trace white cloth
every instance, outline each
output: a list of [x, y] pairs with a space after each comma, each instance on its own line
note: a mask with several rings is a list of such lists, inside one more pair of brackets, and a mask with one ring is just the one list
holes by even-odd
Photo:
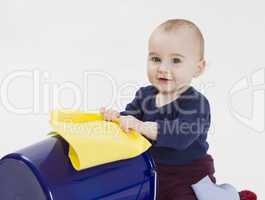
[[214, 184], [208, 176], [207, 176], [195, 184], [192, 185], [192, 188], [198, 200], [240, 200], [240, 197], [237, 191], [232, 185], [226, 184], [218, 185]]

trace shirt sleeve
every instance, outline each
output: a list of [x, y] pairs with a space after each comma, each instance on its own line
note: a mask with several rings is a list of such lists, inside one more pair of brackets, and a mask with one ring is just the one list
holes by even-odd
[[165, 119], [161, 120], [155, 120], [158, 124], [158, 134], [157, 139], [154, 144], [155, 146], [160, 147], [166, 147], [173, 148], [177, 150], [185, 150], [193, 143], [203, 134], [207, 134], [208, 130], [209, 130], [211, 118], [210, 117], [210, 108], [208, 100], [204, 97], [202, 101], [197, 100], [189, 104], [189, 108], [184, 110], [184, 109], [180, 110], [177, 118], [172, 120]]
[[125, 110], [121, 112], [120, 111], [120, 115], [124, 115], [123, 116], [127, 115], [131, 115], [135, 117], [140, 120], [142, 119], [143, 113], [141, 107], [141, 101], [143, 94], [143, 87], [141, 87], [141, 88], [137, 90], [134, 98], [131, 102], [127, 104]]

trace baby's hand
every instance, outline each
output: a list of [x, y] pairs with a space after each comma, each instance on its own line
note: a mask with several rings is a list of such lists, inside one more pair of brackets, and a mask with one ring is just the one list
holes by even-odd
[[106, 109], [105, 107], [101, 107], [103, 108], [100, 108], [100, 112], [103, 114], [104, 118], [104, 120], [109, 121], [118, 121], [122, 129], [127, 133], [129, 133], [130, 130], [133, 129], [139, 132], [141, 132], [140, 131], [142, 127], [142, 121], [139, 120], [133, 116], [130, 115], [126, 116], [120, 116], [119, 112], [111, 109]]
[[139, 131], [141, 129], [142, 121], [139, 120], [133, 116], [129, 115], [127, 116], [120, 116], [120, 125], [123, 130], [127, 133], [132, 129], [137, 130], [135, 131]]
[[100, 112], [103, 114], [104, 118], [104, 120], [109, 121], [113, 121], [118, 120], [118, 119], [120, 116], [119, 112], [111, 109], [106, 109], [105, 107], [101, 107], [103, 108], [100, 108]]

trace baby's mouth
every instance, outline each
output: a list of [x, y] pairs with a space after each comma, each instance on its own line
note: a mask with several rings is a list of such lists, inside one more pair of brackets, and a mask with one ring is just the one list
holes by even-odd
[[161, 83], [167, 83], [171, 81], [171, 79], [166, 78], [162, 77], [158, 77], [158, 81]]

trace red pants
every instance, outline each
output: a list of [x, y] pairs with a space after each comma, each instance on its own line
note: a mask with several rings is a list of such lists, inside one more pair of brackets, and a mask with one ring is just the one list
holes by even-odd
[[177, 166], [178, 165], [169, 165], [161, 164], [157, 163], [158, 183], [158, 200], [197, 200], [197, 199], [191, 187], [192, 184], [194, 184], [203, 178], [208, 175], [213, 182], [216, 183], [214, 175], [215, 170], [214, 167], [214, 163], [213, 159], [210, 155], [206, 155], [206, 156], [200, 159], [194, 161], [190, 164]]

